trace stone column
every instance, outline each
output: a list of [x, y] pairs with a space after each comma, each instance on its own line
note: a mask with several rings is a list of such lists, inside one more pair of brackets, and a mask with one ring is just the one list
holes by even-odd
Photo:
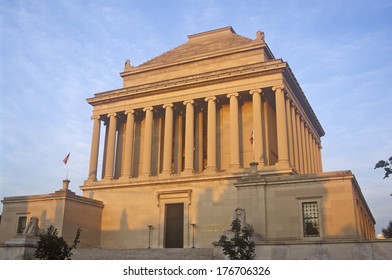
[[194, 102], [193, 100], [188, 100], [183, 102], [183, 103], [186, 107], [185, 134], [185, 155], [184, 174], [192, 174], [194, 170], [194, 104], [193, 106]]
[[109, 129], [108, 134], [107, 151], [106, 162], [105, 179], [109, 179], [113, 178], [114, 159], [115, 151], [116, 134], [117, 122], [117, 114], [115, 113], [110, 113], [109, 115], [108, 113], [109, 121]]
[[284, 86], [280, 85], [281, 86], [276, 86], [272, 88], [275, 92], [276, 112], [277, 131], [278, 153], [278, 161], [276, 165], [278, 169], [285, 169], [289, 168], [288, 142], [287, 127], [286, 114], [285, 109], [285, 105]]
[[208, 102], [207, 121], [207, 161], [206, 172], [215, 172], [216, 170], [216, 115], [216, 104], [215, 102], [216, 98], [215, 96], [211, 96], [204, 99]]
[[309, 173], [308, 164], [308, 159], [307, 148], [306, 130], [305, 122], [302, 118], [301, 120], [301, 133], [303, 148], [303, 154], [304, 170], [304, 174], [305, 174]]
[[182, 172], [183, 162], [183, 115], [179, 110], [176, 121], [175, 136], [175, 143], [174, 148], [175, 146], [174, 159], [174, 172], [175, 174], [179, 174]]
[[264, 98], [266, 97], [262, 97], [262, 111], [263, 109], [262, 116], [263, 120], [262, 121], [262, 126], [264, 129], [265, 138], [264, 139], [265, 143], [264, 144], [265, 148], [264, 149], [265, 153], [264, 154], [264, 161], [266, 166], [268, 166], [271, 164], [270, 155], [270, 141], [268, 136], [270, 135], [269, 120], [269, 108], [268, 101]]
[[127, 116], [126, 126], [125, 139], [124, 160], [124, 165], [122, 178], [126, 179], [127, 178], [131, 177], [132, 172], [131, 171], [133, 155], [133, 149], [134, 127], [134, 110], [129, 110], [124, 112]]
[[141, 175], [146, 177], [151, 175], [151, 165], [152, 143], [153, 121], [153, 107], [148, 107], [143, 109], [143, 110], [146, 114], [145, 119], [144, 140], [143, 145], [143, 162], [142, 173]]
[[298, 133], [297, 118], [295, 106], [296, 105], [292, 104], [291, 109], [291, 114], [293, 133], [293, 139], [294, 153], [295, 163], [294, 165], [297, 171], [300, 171], [299, 162], [299, 156], [298, 137]]
[[239, 121], [238, 102], [238, 98], [239, 94], [235, 92], [236, 93], [231, 93], [226, 95], [230, 100], [230, 170], [235, 171], [239, 169], [240, 162], [239, 149]]
[[297, 112], [296, 115], [296, 121], [298, 133], [298, 150], [299, 158], [298, 156], [299, 162], [299, 169], [301, 173], [305, 173], [304, 170], [304, 152], [303, 147], [304, 147], [302, 135], [302, 123], [301, 118], [299, 112]]
[[201, 110], [197, 113], [197, 117], [195, 133], [195, 169], [198, 173], [203, 171], [203, 111]]
[[102, 163], [102, 167], [101, 178], [104, 179], [105, 177], [106, 165], [108, 141], [109, 129], [109, 120], [110, 119], [106, 118], [104, 120], [105, 131], [104, 142], [103, 156]]
[[318, 173], [317, 168], [316, 158], [315, 149], [315, 137], [312, 133], [311, 137], [311, 141], [312, 147], [311, 145], [312, 161], [313, 169], [313, 173]]
[[259, 163], [261, 163], [262, 166], [265, 165], [265, 156], [263, 151], [262, 118], [262, 109], [261, 96], [262, 92], [261, 89], [254, 89], [256, 90], [251, 90], [250, 93], [252, 95], [253, 119], [253, 125], [254, 133], [253, 137], [254, 153], [254, 160]]
[[173, 131], [173, 104], [166, 104], [162, 106], [165, 110], [165, 120], [164, 141], [163, 162], [163, 167], [162, 174], [168, 175], [171, 174], [172, 154]]
[[293, 130], [291, 116], [291, 102], [289, 98], [286, 98], [285, 102], [286, 104], [285, 108], [286, 108], [287, 128], [288, 140], [289, 158], [289, 162], [291, 166], [294, 166], [295, 164], [294, 152], [293, 137]]
[[97, 175], [98, 159], [99, 147], [100, 133], [100, 129], [101, 125], [99, 116], [92, 116], [92, 120], [94, 121], [92, 136], [92, 140], [90, 157], [89, 174], [88, 179], [91, 180], [97, 180]]
[[309, 143], [308, 136], [308, 128], [306, 123], [304, 121], [304, 146], [305, 144], [304, 148], [305, 162], [305, 169], [307, 174], [311, 173], [311, 171], [309, 167], [309, 151], [308, 147]]
[[321, 143], [317, 143], [317, 152], [318, 164], [319, 172], [322, 172], [323, 168], [322, 167], [322, 157], [321, 150], [322, 148]]
[[312, 161], [311, 148], [311, 138], [310, 131], [309, 127], [306, 127], [305, 133], [306, 137], [307, 147], [307, 153], [308, 171], [309, 173], [313, 173]]

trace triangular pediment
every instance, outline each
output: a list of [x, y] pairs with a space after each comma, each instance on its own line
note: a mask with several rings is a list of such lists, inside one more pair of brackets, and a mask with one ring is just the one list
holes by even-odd
[[220, 52], [243, 46], [251, 45], [256, 41], [236, 34], [231, 26], [205, 32], [187, 36], [189, 37], [187, 42], [156, 57], [138, 66], [139, 67], [152, 66], [162, 64], [169, 64], [193, 58], [207, 55], [211, 53]]

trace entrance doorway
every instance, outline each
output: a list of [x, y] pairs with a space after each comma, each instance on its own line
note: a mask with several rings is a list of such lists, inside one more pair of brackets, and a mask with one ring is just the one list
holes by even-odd
[[177, 203], [173, 204], [165, 204], [165, 231], [164, 244], [165, 248], [183, 248], [184, 244], [183, 245], [184, 237], [184, 203]]

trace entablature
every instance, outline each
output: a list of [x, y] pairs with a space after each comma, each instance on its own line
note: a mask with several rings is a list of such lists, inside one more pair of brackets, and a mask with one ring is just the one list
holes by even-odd
[[162, 92], [189, 87], [199, 87], [211, 84], [225, 82], [228, 80], [242, 79], [253, 76], [260, 76], [283, 72], [287, 64], [280, 59], [276, 60], [237, 67], [194, 75], [157, 82], [149, 83], [137, 86], [124, 88], [95, 94], [93, 98], [88, 98], [87, 102], [93, 106], [99, 104], [117, 101], [124, 99], [144, 97], [147, 95], [161, 94]]

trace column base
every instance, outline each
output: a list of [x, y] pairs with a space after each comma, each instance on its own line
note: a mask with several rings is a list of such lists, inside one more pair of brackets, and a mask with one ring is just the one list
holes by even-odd
[[111, 177], [105, 177], [100, 181], [107, 183], [113, 180], [115, 178]]
[[142, 173], [139, 177], [139, 178], [143, 178], [147, 179], [147, 178], [151, 177], [151, 173]]
[[215, 174], [217, 172], [217, 168], [214, 166], [207, 166], [205, 170], [202, 172], [205, 174]]
[[169, 177], [173, 174], [169, 171], [164, 171], [158, 175], [160, 176], [158, 177], [167, 178]]
[[189, 176], [193, 175], [194, 171], [193, 169], [185, 169], [183, 170], [185, 171], [181, 172], [181, 176]]
[[83, 182], [87, 183], [92, 183], [97, 181], [97, 178], [89, 178]]
[[126, 174], [122, 176], [119, 178], [119, 179], [123, 181], [127, 181], [128, 180], [132, 177], [130, 174]]
[[228, 172], [234, 173], [238, 173], [243, 171], [242, 167], [241, 169], [239, 165], [240, 164], [233, 164], [235, 165], [230, 165], [229, 169], [228, 167]]
[[280, 160], [282, 161], [278, 161], [275, 165], [278, 171], [279, 170], [283, 170], [292, 168], [290, 166], [290, 164], [288, 160], [287, 161], [285, 160]]

